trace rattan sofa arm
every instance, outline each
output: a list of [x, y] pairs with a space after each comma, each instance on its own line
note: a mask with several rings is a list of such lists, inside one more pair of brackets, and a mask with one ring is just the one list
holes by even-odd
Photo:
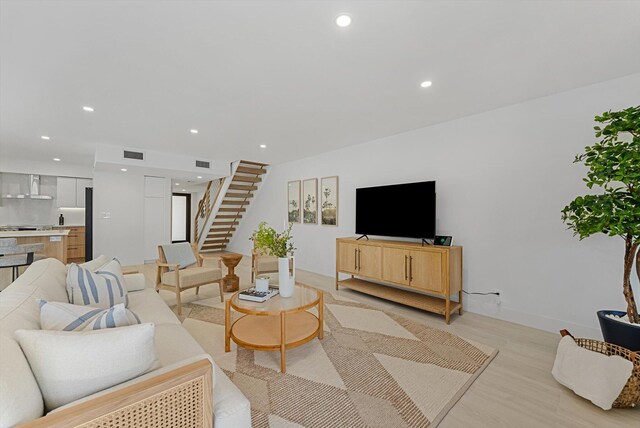
[[19, 428], [73, 428], [95, 426], [116, 426], [124, 428], [141, 428], [157, 422], [163, 421], [164, 426], [179, 426], [182, 420], [197, 420], [198, 426], [213, 427], [213, 404], [212, 363], [207, 359], [203, 359], [129, 386], [47, 415], [19, 426]]

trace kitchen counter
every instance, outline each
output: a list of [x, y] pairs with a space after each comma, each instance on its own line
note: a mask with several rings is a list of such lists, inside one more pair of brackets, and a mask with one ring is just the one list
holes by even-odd
[[0, 238], [15, 238], [38, 237], [65, 236], [68, 236], [70, 230], [66, 229], [58, 229], [54, 230], [31, 231], [33, 230], [25, 231], [0, 231]]

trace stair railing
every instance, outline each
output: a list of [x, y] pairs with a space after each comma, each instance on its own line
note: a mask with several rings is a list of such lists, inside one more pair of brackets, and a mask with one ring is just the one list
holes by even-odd
[[199, 202], [197, 211], [194, 222], [194, 242], [196, 243], [200, 242], [203, 234], [206, 230], [206, 227], [214, 206], [221, 191], [224, 178], [220, 178], [209, 182], [202, 198]]

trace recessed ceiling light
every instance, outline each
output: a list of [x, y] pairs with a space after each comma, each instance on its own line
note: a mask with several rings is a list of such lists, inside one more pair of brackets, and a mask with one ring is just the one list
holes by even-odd
[[185, 190], [187, 189], [182, 189], [183, 192], [187, 191]]
[[196, 129], [192, 129], [189, 131], [193, 134], [198, 134], [198, 130]]
[[263, 149], [267, 147], [265, 144], [260, 144], [260, 148], [264, 148]]
[[94, 112], [94, 108], [89, 106], [83, 106], [83, 110], [89, 112]]
[[179, 183], [175, 183], [176, 186], [179, 186], [181, 184]]
[[127, 172], [127, 169], [125, 168], [121, 168], [122, 173], [123, 172]]
[[41, 139], [46, 140], [50, 140], [50, 137], [48, 136], [43, 135], [42, 137], [41, 135]]
[[61, 159], [59, 158], [53, 158], [53, 161], [59, 162]]
[[352, 20], [350, 16], [345, 14], [342, 14], [337, 17], [335, 23], [340, 27], [347, 27], [351, 24]]
[[201, 179], [204, 177], [200, 176], [197, 176], [197, 179]]
[[421, 82], [420, 86], [423, 88], [427, 88], [431, 86], [432, 86], [432, 82], [430, 81], [424, 81], [422, 82]]

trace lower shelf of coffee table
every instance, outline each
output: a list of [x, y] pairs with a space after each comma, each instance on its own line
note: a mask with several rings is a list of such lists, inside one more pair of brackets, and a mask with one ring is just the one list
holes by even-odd
[[[246, 315], [232, 323], [230, 335], [232, 340], [239, 345], [249, 349], [264, 350], [279, 350], [281, 345], [281, 333], [280, 316]], [[305, 311], [295, 313], [287, 314], [285, 325], [285, 345], [286, 349], [292, 348], [308, 342], [318, 335], [319, 321], [315, 315]]]

